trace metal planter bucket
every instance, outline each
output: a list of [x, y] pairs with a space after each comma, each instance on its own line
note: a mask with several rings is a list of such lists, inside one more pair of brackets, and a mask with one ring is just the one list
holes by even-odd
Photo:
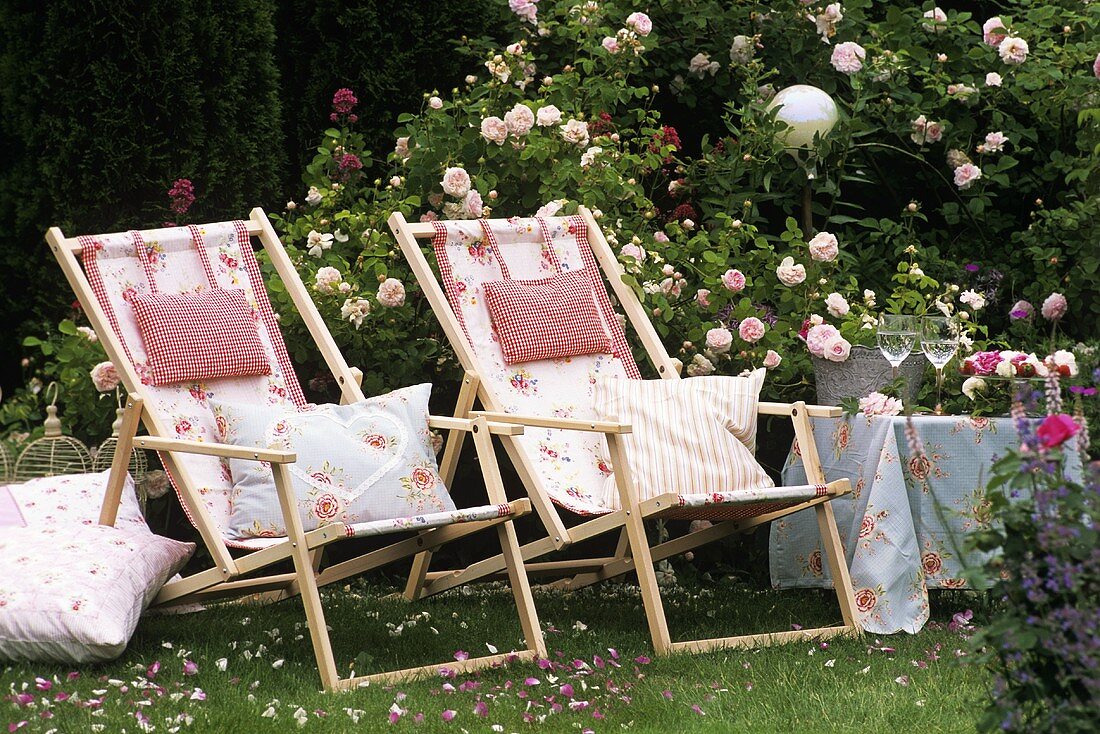
[[[818, 403], [824, 405], [838, 405], [846, 398], [861, 398], [874, 391], [880, 390], [892, 381], [892, 368], [877, 348], [853, 346], [848, 359], [843, 362], [835, 362], [812, 356]], [[906, 381], [907, 402], [914, 403], [924, 380], [924, 372], [927, 362], [923, 354], [916, 350], [902, 364], [900, 370]]]

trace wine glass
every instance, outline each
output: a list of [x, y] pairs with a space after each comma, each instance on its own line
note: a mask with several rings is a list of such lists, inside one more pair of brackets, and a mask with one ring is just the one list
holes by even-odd
[[877, 335], [877, 341], [880, 352], [890, 363], [892, 367], [892, 377], [895, 381], [898, 377], [900, 366], [909, 355], [914, 347], [918, 333], [918, 325], [916, 316], [896, 314], [881, 314], [878, 320]]
[[934, 415], [943, 415], [942, 400], [943, 368], [957, 352], [959, 340], [959, 329], [958, 324], [954, 319], [944, 316], [924, 316], [921, 320], [921, 349], [928, 360], [936, 369], [937, 398]]

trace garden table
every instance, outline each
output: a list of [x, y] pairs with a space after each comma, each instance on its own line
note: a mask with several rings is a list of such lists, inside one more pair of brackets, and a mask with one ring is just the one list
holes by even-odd
[[[905, 416], [855, 416], [814, 419], [814, 434], [827, 480], [849, 477], [853, 491], [831, 503], [849, 564], [857, 608], [864, 630], [879, 634], [920, 631], [929, 616], [928, 588], [967, 588], [960, 571], [984, 562], [986, 554], [965, 551], [965, 534], [991, 519], [985, 490], [993, 462], [1017, 444], [1016, 428], [1008, 417], [918, 416], [913, 419], [927, 458], [912, 457], [905, 439]], [[823, 565], [816, 519], [811, 509], [772, 522], [770, 534], [770, 573], [776, 588], [831, 587], [827, 565]], [[805, 476], [796, 444], [783, 469], [784, 484], [805, 482]], [[1069, 475], [1080, 477], [1082, 467], [1076, 452], [1069, 451]]]

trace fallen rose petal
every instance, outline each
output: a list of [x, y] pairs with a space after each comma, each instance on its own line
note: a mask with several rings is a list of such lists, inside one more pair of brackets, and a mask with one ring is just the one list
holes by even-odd
[[442, 721], [449, 722], [453, 720], [456, 714], [454, 710], [446, 709], [441, 714]]

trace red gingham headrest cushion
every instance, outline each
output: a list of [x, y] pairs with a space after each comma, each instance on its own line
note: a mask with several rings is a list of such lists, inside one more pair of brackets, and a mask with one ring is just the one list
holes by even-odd
[[499, 338], [506, 364], [589, 354], [612, 353], [611, 339], [603, 325], [596, 305], [591, 277], [587, 270], [573, 270], [542, 280], [505, 280], [484, 282], [483, 289], [491, 320]]
[[227, 290], [218, 288], [194, 294], [168, 294], [157, 292], [135, 296], [131, 301], [138, 327], [150, 361], [152, 385], [159, 386], [233, 376], [270, 375], [271, 368], [258, 333], [257, 318], [249, 307], [244, 292], [238, 289]]

